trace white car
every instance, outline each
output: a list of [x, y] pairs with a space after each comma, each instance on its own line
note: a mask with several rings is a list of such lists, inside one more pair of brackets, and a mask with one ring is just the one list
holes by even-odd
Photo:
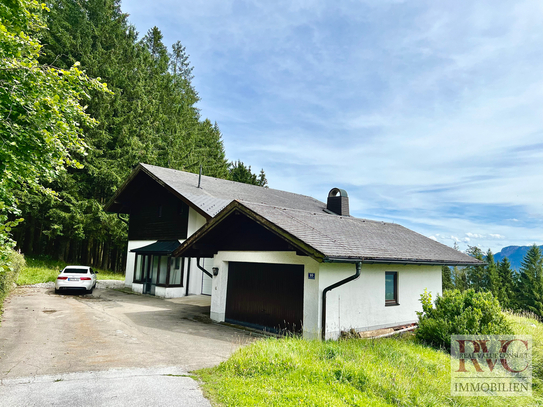
[[96, 273], [91, 267], [85, 266], [66, 266], [60, 273], [55, 282], [55, 293], [59, 293], [61, 290], [78, 289], [83, 289], [91, 294], [96, 285], [97, 281]]

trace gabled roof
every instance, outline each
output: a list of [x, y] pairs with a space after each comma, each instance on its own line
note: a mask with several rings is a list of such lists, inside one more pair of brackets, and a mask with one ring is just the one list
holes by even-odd
[[[350, 260], [371, 263], [431, 264], [436, 265], [470, 265], [485, 264], [478, 260], [408, 229], [397, 224], [328, 214], [321, 211], [307, 211], [261, 204], [236, 201], [230, 204], [186, 241], [174, 252], [175, 256], [196, 254], [196, 250], [206, 246], [206, 240], [211, 240], [214, 231], [226, 218], [242, 214], [284, 239], [296, 250], [306, 254], [318, 261]], [[222, 247], [214, 247], [214, 251], [220, 251]]]
[[191, 206], [207, 219], [213, 217], [234, 200], [246, 202], [261, 203], [295, 209], [313, 211], [322, 211], [326, 208], [325, 204], [311, 197], [293, 193], [226, 180], [205, 176], [201, 178], [201, 188], [198, 188], [198, 174], [175, 170], [144, 164], [139, 164], [105, 207], [105, 211], [124, 213], [125, 192], [139, 174], [144, 173], [182, 200]]

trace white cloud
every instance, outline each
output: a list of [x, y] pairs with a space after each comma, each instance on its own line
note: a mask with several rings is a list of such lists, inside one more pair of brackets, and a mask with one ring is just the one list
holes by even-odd
[[543, 76], [543, 54], [534, 50], [543, 49], [543, 4], [540, 0], [429, 2], [421, 6], [412, 2], [372, 1], [339, 3], [325, 0], [311, 0], [268, 2], [215, 0], [195, 2], [125, 0], [121, 5], [142, 33], [154, 25], [160, 26], [168, 43], [179, 39], [186, 47], [195, 68], [195, 86], [201, 97], [202, 116], [218, 122], [222, 131], [228, 159], [240, 159], [255, 169], [264, 168], [271, 187], [307, 194], [323, 200], [332, 186], [346, 187], [351, 197], [351, 212], [356, 215], [397, 221], [447, 244], [478, 244], [496, 251], [503, 245], [528, 244], [539, 239], [543, 216], [541, 177], [543, 170]]
[[490, 237], [496, 239], [505, 239], [505, 236], [498, 234], [489, 234]]

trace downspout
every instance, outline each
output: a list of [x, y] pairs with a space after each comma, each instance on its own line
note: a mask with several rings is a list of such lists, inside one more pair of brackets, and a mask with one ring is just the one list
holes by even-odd
[[190, 274], [191, 258], [188, 258], [187, 277], [186, 281], [185, 296], [188, 296], [189, 294], [189, 288]]
[[351, 262], [356, 264], [356, 270], [355, 274], [351, 276], [329, 286], [324, 289], [322, 295], [322, 303], [321, 326], [321, 334], [322, 340], [325, 340], [326, 334], [326, 297], [328, 292], [336, 288], [356, 279], [360, 276], [362, 264], [361, 260], [358, 262]]
[[197, 261], [197, 266], [200, 270], [211, 278], [213, 278], [212, 274], [210, 273], [201, 266], [200, 265], [200, 259], [198, 256]]

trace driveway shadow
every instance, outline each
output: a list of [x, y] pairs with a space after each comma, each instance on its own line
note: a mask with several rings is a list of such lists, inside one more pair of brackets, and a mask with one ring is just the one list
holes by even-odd
[[[213, 339], [225, 342], [239, 341], [243, 343], [252, 341], [255, 337], [253, 333], [245, 330], [219, 324], [210, 319], [210, 305], [197, 305], [193, 303], [184, 303], [178, 299], [174, 301], [153, 296], [128, 293], [119, 290], [105, 289], [96, 289], [92, 295], [72, 295], [79, 301], [85, 303], [107, 302], [106, 308], [115, 308], [138, 326], [182, 334]], [[187, 302], [191, 301], [187, 296]]]

